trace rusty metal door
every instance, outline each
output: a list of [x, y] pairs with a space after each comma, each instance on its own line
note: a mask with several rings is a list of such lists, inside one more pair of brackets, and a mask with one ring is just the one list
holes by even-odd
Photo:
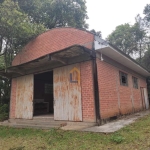
[[55, 69], [54, 70], [54, 119], [57, 120], [61, 120], [78, 121], [82, 121], [82, 111], [81, 98], [81, 94], [80, 75], [80, 64], [73, 64], [75, 65], [71, 65]]
[[140, 88], [141, 92], [141, 97], [142, 103], [142, 107], [144, 110], [146, 106], [145, 103], [144, 90], [144, 88], [142, 87]]
[[16, 110], [15, 115], [16, 113], [16, 118], [27, 119], [32, 119], [33, 117], [33, 85], [34, 79], [33, 81], [34, 76], [32, 75], [25, 75], [27, 76], [18, 77], [17, 80], [17, 84], [16, 101]]
[[143, 88], [144, 90], [144, 97], [145, 101], [146, 109], [149, 109], [149, 102], [148, 97], [147, 88]]

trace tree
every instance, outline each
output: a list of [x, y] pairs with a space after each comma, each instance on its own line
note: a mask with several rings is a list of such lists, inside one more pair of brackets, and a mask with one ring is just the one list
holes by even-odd
[[24, 13], [21, 12], [20, 9], [17, 4], [10, 0], [5, 0], [0, 6], [0, 53], [5, 55], [5, 65], [6, 67], [10, 65], [12, 60], [14, 56], [14, 54], [18, 53], [19, 50], [32, 38], [42, 32], [46, 30], [44, 26], [41, 24], [33, 23], [31, 24], [29, 17]]
[[146, 40], [147, 36], [146, 37], [146, 32], [142, 25], [142, 20], [140, 16], [138, 15], [136, 18], [136, 23], [133, 25], [132, 26], [128, 24], [121, 25], [116, 27], [115, 31], [112, 32], [108, 37], [109, 42], [116, 46], [125, 53], [131, 56], [135, 55], [133, 54], [138, 54], [139, 58], [140, 57], [139, 61], [141, 61], [143, 55], [146, 48], [145, 45]]
[[148, 22], [150, 22], [150, 4], [147, 4], [145, 7], [143, 12], [145, 15], [144, 19]]
[[57, 27], [68, 26], [70, 26], [80, 28], [88, 28], [88, 26], [86, 23], [86, 19], [88, 19], [86, 7], [86, 1], [84, 0], [18, 0], [18, 3], [20, 7], [23, 11], [24, 12], [30, 16], [31, 21], [36, 23], [40, 23], [44, 24], [45, 27], [49, 29]]
[[115, 30], [115, 31], [112, 32], [108, 37], [108, 41], [112, 44], [116, 46], [125, 53], [129, 55], [135, 53], [133, 52], [137, 49], [136, 48], [135, 40], [132, 34], [133, 33], [132, 29], [133, 30], [131, 26], [127, 23], [127, 24], [117, 26]]
[[145, 53], [142, 59], [141, 64], [150, 71], [150, 46], [149, 46], [147, 51]]
[[[11, 65], [12, 60], [17, 53], [21, 50], [23, 46], [27, 44], [30, 40], [46, 30], [56, 27], [69, 26], [80, 28], [88, 28], [88, 25], [86, 23], [86, 19], [88, 18], [86, 9], [85, 0], [0, 0], [0, 69], [4, 68], [7, 69], [7, 67]], [[10, 80], [0, 76], [0, 104], [6, 102], [10, 92]]]
[[96, 31], [95, 29], [91, 29], [93, 30], [90, 30], [90, 32], [102, 38], [102, 34], [101, 31]]
[[137, 15], [135, 19], [136, 22], [135, 23], [132, 27], [131, 31], [133, 35], [136, 45], [136, 47], [139, 59], [139, 63], [141, 63], [142, 59], [142, 56], [143, 58], [145, 52], [147, 49], [147, 44], [148, 40], [147, 31], [145, 27], [145, 20], [140, 17], [140, 15]]
[[[10, 79], [5, 78], [0, 76], [0, 106], [5, 103], [8, 103], [9, 102], [10, 94]], [[4, 68], [5, 64], [4, 63], [4, 56], [1, 56], [0, 59], [0, 69]]]
[[[12, 1], [10, 0], [5, 0], [4, 2], [0, 1], [0, 69], [6, 68], [11, 65], [11, 62], [13, 58], [29, 40], [42, 32], [46, 30], [46, 29], [42, 24], [32, 23], [30, 21], [29, 16], [24, 13], [22, 13], [18, 5]], [[0, 77], [0, 106], [1, 108], [1, 104], [7, 103], [9, 102], [10, 94], [10, 79], [5, 78], [1, 76]]]
[[[147, 4], [145, 7], [143, 12], [145, 16], [143, 20], [144, 20], [144, 24], [147, 31], [148, 35], [150, 37], [150, 11], [150, 4]], [[148, 43], [150, 46], [150, 39], [149, 38]]]
[[33, 38], [47, 29], [49, 29], [60, 26], [71, 26], [81, 28], [87, 28], [88, 26], [85, 22], [87, 18], [86, 5], [85, 6], [86, 1], [84, 0], [1, 0], [0, 3], [0, 54], [5, 56], [5, 66], [6, 68], [10, 65], [13, 58], [31, 38]]

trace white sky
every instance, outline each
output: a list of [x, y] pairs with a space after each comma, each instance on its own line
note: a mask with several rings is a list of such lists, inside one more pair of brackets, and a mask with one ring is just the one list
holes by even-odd
[[145, 8], [146, 4], [150, 4], [150, 0], [86, 0], [87, 2], [87, 9], [89, 18], [87, 21], [87, 22], [89, 25], [89, 29], [94, 29], [97, 31], [101, 31], [103, 39], [107, 37], [114, 29], [115, 31], [115, 27], [122, 24], [127, 23], [133, 24], [135, 22], [135, 18], [137, 14], [143, 14], [144, 6]]

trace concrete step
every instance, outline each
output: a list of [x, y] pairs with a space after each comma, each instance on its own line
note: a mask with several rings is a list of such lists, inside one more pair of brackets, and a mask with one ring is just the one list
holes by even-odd
[[63, 126], [67, 123], [64, 121], [53, 121], [55, 120], [50, 121], [46, 121], [36, 120], [32, 120], [18, 119], [12, 119], [10, 120], [9, 118], [9, 122], [15, 124], [23, 124], [27, 125], [25, 124], [38, 125], [48, 125], [59, 126]]
[[37, 120], [48, 121], [53, 121], [54, 119], [54, 117], [40, 117], [36, 116], [38, 117], [33, 117], [33, 120]]
[[27, 119], [9, 119], [9, 122], [50, 122], [48, 123], [53, 122], [55, 121], [53, 120], [41, 120]]
[[80, 125], [80, 128], [85, 127], [91, 127], [96, 125], [96, 123], [90, 122], [78, 122], [62, 121], [56, 121], [53, 119], [50, 120], [46, 119], [46, 120], [44, 119], [40, 120], [42, 119], [37, 119], [37, 118], [32, 120], [22, 119], [10, 119], [3, 124], [4, 125], [6, 125], [18, 128], [27, 128], [25, 127], [30, 128], [28, 127], [35, 128], [41, 128], [41, 129], [43, 128], [44, 129], [56, 127], [56, 128], [60, 127], [64, 127], [68, 126], [70, 128], [74, 126], [78, 126], [79, 127]]
[[74, 125], [81, 126], [90, 126], [88, 127], [92, 126], [95, 126], [96, 124], [97, 123], [85, 122], [76, 122], [62, 121], [53, 121], [55, 120], [50, 121], [46, 121], [42, 120], [44, 121], [38, 120], [30, 120], [20, 119], [16, 119], [12, 121], [11, 119], [9, 122], [19, 124], [25, 124], [40, 125], [52, 125], [67, 126], [65, 125], [74, 126]]
[[48, 129], [55, 128], [59, 128], [60, 126], [53, 125], [55, 126], [51, 125], [38, 125], [24, 124], [11, 124], [10, 122], [9, 126], [15, 128], [28, 128], [41, 129]]

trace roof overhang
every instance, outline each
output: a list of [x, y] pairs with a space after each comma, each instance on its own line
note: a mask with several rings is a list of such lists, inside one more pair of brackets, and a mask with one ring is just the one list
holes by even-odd
[[119, 63], [128, 68], [132, 70], [145, 77], [146, 77], [150, 76], [150, 72], [148, 71], [143, 67], [139, 64], [133, 59], [129, 56], [124, 53], [120, 50], [119, 50], [112, 45], [101, 39], [101, 41], [98, 41], [98, 36], [97, 39], [95, 41], [95, 50], [99, 52], [103, 55], [103, 54]]
[[93, 50], [87, 48], [83, 46], [78, 45], [74, 45], [72, 46], [59, 51], [49, 54], [46, 55], [32, 61], [19, 65], [10, 67], [6, 69], [0, 70], [0, 75], [9, 78], [13, 78], [29, 74], [32, 74], [41, 72], [45, 72], [52, 69], [68, 65], [85, 61], [91, 60], [92, 56], [93, 58], [95, 53], [94, 54]]
[[145, 69], [135, 62], [129, 58], [125, 56], [110, 46], [100, 49], [96, 50], [102, 53], [101, 54], [107, 55], [106, 56], [111, 58], [112, 59], [125, 66], [128, 68], [129, 68], [134, 71], [146, 77], [150, 76], [150, 73]]

